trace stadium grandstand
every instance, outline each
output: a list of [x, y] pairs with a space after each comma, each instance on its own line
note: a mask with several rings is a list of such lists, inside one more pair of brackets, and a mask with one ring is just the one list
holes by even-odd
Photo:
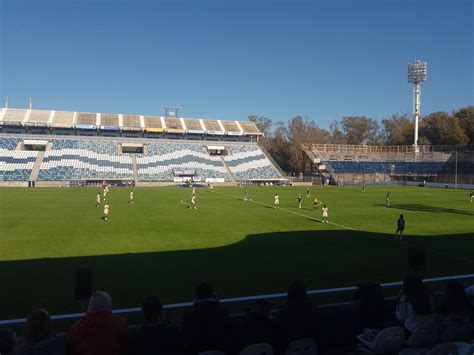
[[474, 184], [474, 146], [468, 146], [461, 149], [451, 146], [397, 146], [342, 145], [332, 144], [306, 144], [302, 146], [306, 175], [335, 184], [381, 184], [399, 181], [406, 182], [410, 181], [440, 183]]
[[222, 183], [255, 182], [278, 182], [284, 180], [282, 171], [259, 145], [258, 140], [262, 134], [254, 122], [247, 122], [153, 116], [72, 112], [63, 111], [3, 108], [0, 112], [0, 179], [4, 184], [24, 186], [28, 182], [35, 182], [39, 185], [52, 186], [67, 183], [109, 181], [140, 184], [181, 182], [185, 180]]

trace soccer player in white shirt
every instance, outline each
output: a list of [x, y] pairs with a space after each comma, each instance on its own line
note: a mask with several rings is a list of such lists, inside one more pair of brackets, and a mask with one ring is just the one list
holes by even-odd
[[96, 208], [100, 207], [101, 199], [101, 197], [100, 192], [99, 192], [96, 197], [96, 206], [95, 206]]
[[279, 195], [277, 194], [275, 194], [274, 199], [274, 208], [279, 208], [280, 206]]
[[134, 202], [134, 194], [133, 190], [132, 190], [129, 195], [129, 204], [133, 204]]
[[191, 204], [190, 208], [193, 209], [197, 209], [196, 204], [196, 196], [194, 193], [191, 198]]
[[106, 202], [104, 206], [104, 212], [103, 210], [104, 214], [103, 218], [106, 222], [108, 220], [109, 210], [110, 207], [108, 202]]
[[326, 223], [327, 225], [328, 221], [328, 209], [325, 204], [324, 206], [323, 204], [322, 213], [322, 223]]

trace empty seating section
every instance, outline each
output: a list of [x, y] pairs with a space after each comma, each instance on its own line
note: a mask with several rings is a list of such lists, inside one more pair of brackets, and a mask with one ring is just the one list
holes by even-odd
[[18, 109], [7, 109], [7, 110], [3, 118], [3, 121], [20, 122], [22, 122], [26, 115], [27, 111], [28, 110]]
[[41, 110], [32, 110], [28, 119], [28, 122], [36, 122], [47, 123], [49, 119], [51, 111]]
[[53, 124], [62, 125], [72, 125], [74, 122], [74, 112], [58, 111], [56, 111], [54, 115]]
[[281, 174], [275, 169], [267, 157], [257, 145], [233, 145], [228, 147], [228, 149], [232, 154], [225, 157], [226, 164], [237, 180], [272, 179], [278, 179], [282, 178]]
[[1, 137], [0, 140], [0, 149], [5, 150], [15, 150], [17, 146], [18, 142], [20, 142], [22, 139], [14, 137]]
[[101, 114], [101, 125], [104, 126], [119, 126], [119, 119], [117, 114]]
[[221, 122], [223, 125], [225, 130], [231, 132], [239, 132], [240, 130], [236, 123], [232, 121], [227, 121], [221, 120]]
[[[437, 176], [441, 173], [450, 173], [456, 170], [455, 154], [452, 152], [421, 151], [415, 155], [411, 147], [377, 147], [385, 150], [380, 152], [376, 151], [376, 147], [370, 146], [357, 148], [359, 146], [340, 146], [320, 145], [321, 149], [314, 148], [310, 151], [313, 155], [308, 155], [311, 159], [315, 157], [320, 159], [321, 163], [329, 166], [334, 174], [340, 175], [345, 174], [349, 175], [354, 174], [382, 174], [385, 176]], [[470, 158], [473, 152], [460, 152], [458, 155], [457, 172], [470, 174], [474, 173], [474, 158]], [[396, 148], [400, 151], [390, 151]]]
[[123, 115], [122, 118], [122, 123], [123, 127], [140, 128], [141, 128], [140, 117], [141, 116]]
[[0, 181], [28, 181], [33, 167], [37, 157], [39, 151], [29, 151], [15, 150], [0, 148]]
[[257, 126], [252, 122], [239, 122], [241, 126], [245, 133], [255, 134], [259, 134], [260, 132]]
[[176, 143], [148, 143], [148, 154], [136, 157], [139, 180], [144, 181], [173, 181], [173, 169], [191, 169], [196, 171], [197, 175], [203, 179], [210, 178], [219, 178], [227, 180], [229, 179], [224, 166], [219, 156], [209, 156], [206, 152], [202, 144]]
[[328, 161], [328, 164], [331, 166], [335, 173], [378, 173], [394, 175], [407, 174], [433, 175], [440, 172], [446, 163], [442, 162], [367, 162], [345, 161]]
[[162, 125], [161, 120], [159, 116], [144, 116], [144, 119], [145, 127], [150, 128], [163, 128]]
[[77, 119], [76, 124], [85, 125], [96, 125], [97, 118], [97, 114], [95, 113], [85, 113], [79, 112], [77, 115]]
[[[283, 178], [259, 147], [254, 144], [231, 144], [226, 146], [230, 155], [226, 156], [210, 155], [206, 148], [207, 142], [163, 141], [153, 142], [149, 140], [144, 142], [146, 154], [136, 154], [138, 181], [174, 181], [173, 170], [193, 170], [200, 179], [204, 180], [211, 178], [227, 181], [232, 180], [222, 160], [224, 158], [231, 172], [237, 180], [272, 179], [278, 179]], [[131, 154], [122, 153], [119, 147], [123, 140], [100, 138], [94, 138], [37, 136], [34, 138], [46, 140], [49, 142], [39, 169], [37, 181], [95, 180], [108, 179], [133, 180], [134, 176]], [[22, 181], [28, 179], [39, 152], [16, 150], [20, 143], [27, 138], [2, 136], [0, 140], [1, 178], [8, 181]]]
[[199, 120], [193, 119], [189, 119], [185, 118], [184, 120], [186, 127], [187, 130], [202, 130], [201, 124], [200, 124]]
[[206, 130], [215, 131], [222, 131], [222, 129], [217, 120], [203, 120], [204, 124], [206, 128]]
[[118, 154], [116, 141], [103, 141], [92, 139], [52, 139], [52, 150], [46, 152], [39, 171], [38, 178], [39, 181], [85, 180], [90, 179], [118, 179], [129, 180], [133, 179], [133, 170], [131, 156], [128, 154]]
[[171, 129], [176, 129], [181, 130], [185, 128], [183, 128], [180, 120], [176, 118], [164, 118], [166, 126], [166, 128]]

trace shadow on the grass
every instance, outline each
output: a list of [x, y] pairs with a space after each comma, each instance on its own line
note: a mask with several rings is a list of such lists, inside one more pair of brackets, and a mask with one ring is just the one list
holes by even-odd
[[[450, 213], [457, 214], [474, 216], [474, 213], [472, 212], [461, 210], [436, 206], [432, 206], [420, 204], [391, 204], [390, 208], [400, 209], [403, 210], [420, 212], [439, 213]], [[372, 206], [386, 207], [386, 205], [381, 203], [377, 203]]]
[[[474, 239], [471, 234], [429, 237], [406, 237], [402, 243], [394, 239], [393, 234], [381, 234], [358, 231], [338, 230], [305, 230], [307, 231], [278, 232], [250, 235], [240, 242], [220, 247], [204, 249], [58, 258], [0, 262], [0, 279], [2, 283], [0, 303], [0, 319], [24, 317], [33, 309], [44, 307], [54, 314], [84, 310], [74, 299], [74, 271], [79, 268], [90, 268], [93, 273], [93, 288], [109, 291], [114, 298], [114, 308], [138, 306], [146, 295], [155, 294], [160, 296], [165, 303], [170, 303], [193, 300], [194, 285], [205, 279], [215, 285], [218, 296], [227, 297], [284, 292], [290, 282], [296, 279], [304, 281], [309, 289], [352, 285], [361, 280], [388, 281], [401, 280], [407, 268], [407, 241], [412, 245], [426, 246], [431, 249], [453, 254], [463, 252], [467, 258], [474, 247]], [[465, 274], [474, 272], [474, 264], [427, 251], [427, 268], [430, 275]]]

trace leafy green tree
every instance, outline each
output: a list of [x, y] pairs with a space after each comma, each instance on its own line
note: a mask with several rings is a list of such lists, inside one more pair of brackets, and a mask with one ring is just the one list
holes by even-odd
[[469, 139], [465, 133], [464, 129], [460, 125], [458, 117], [449, 114], [445, 112], [435, 112], [423, 118], [420, 130], [420, 135], [426, 138], [432, 145], [447, 145], [464, 146], [469, 143]]
[[342, 132], [344, 133], [345, 139], [347, 144], [355, 144], [353, 145], [363, 144], [372, 145], [381, 143], [379, 132], [379, 125], [377, 121], [371, 118], [363, 116], [354, 116], [352, 117], [343, 117], [341, 122]]
[[406, 115], [399, 116], [394, 114], [391, 118], [386, 118], [382, 119], [383, 133], [383, 143], [386, 145], [409, 145], [413, 144], [414, 140], [414, 124], [413, 120]]
[[463, 128], [464, 132], [469, 139], [469, 144], [473, 144], [474, 146], [474, 106], [469, 106], [462, 108], [456, 112], [455, 111], [455, 116], [458, 118], [460, 126]]

